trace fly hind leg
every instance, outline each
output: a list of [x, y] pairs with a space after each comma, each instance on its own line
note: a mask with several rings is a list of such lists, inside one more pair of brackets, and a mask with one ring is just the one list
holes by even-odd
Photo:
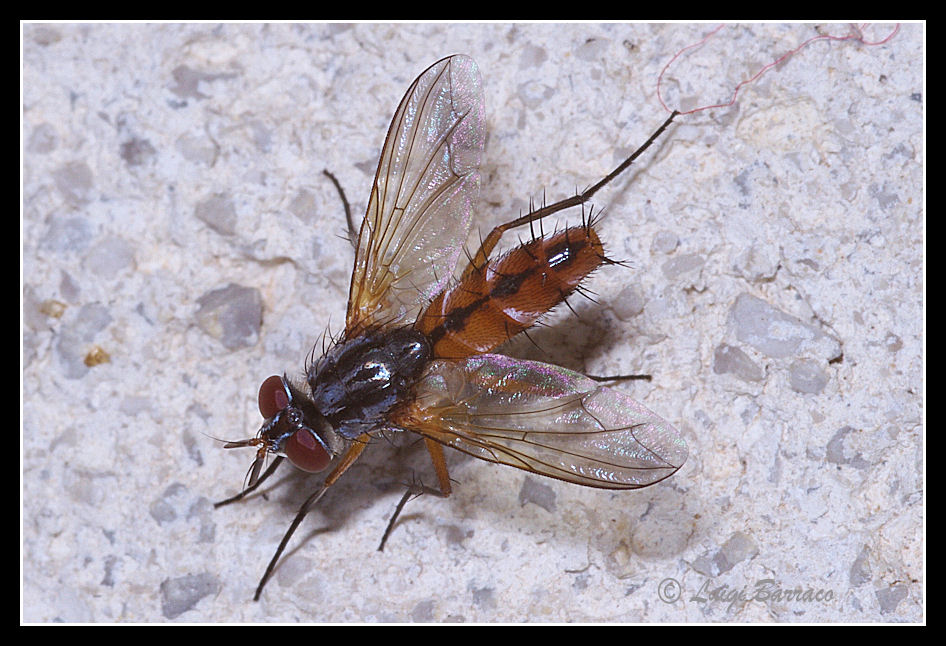
[[496, 226], [482, 242], [477, 252], [472, 257], [463, 274], [463, 278], [468, 278], [485, 266], [493, 249], [499, 241], [505, 231], [521, 226], [535, 222], [564, 209], [583, 204], [589, 200], [596, 192], [612, 181], [631, 165], [664, 131], [679, 113], [675, 110], [669, 117], [650, 137], [647, 141], [610, 173], [601, 180], [582, 193], [532, 211], [509, 222]]
[[652, 376], [645, 374], [630, 374], [628, 375], [600, 376], [594, 375], [584, 375], [587, 377], [597, 382], [624, 381], [635, 380], [652, 381]]
[[547, 236], [543, 235], [520, 245], [499, 258], [490, 257], [503, 234], [510, 229], [535, 222], [566, 208], [581, 205], [625, 170], [669, 125], [675, 115], [671, 115], [647, 142], [610, 173], [583, 193], [537, 209], [493, 229], [471, 256], [459, 280], [435, 296], [414, 324], [414, 328], [428, 337], [434, 358], [457, 359], [487, 352], [531, 326], [542, 316], [580, 289], [582, 281], [601, 264], [616, 262], [607, 258], [591, 217], [580, 226], [571, 227]]

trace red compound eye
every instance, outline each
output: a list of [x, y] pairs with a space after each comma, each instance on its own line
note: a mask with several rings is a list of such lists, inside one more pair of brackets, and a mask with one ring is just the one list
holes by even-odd
[[306, 472], [316, 472], [324, 470], [331, 463], [331, 458], [309, 430], [298, 430], [289, 437], [284, 446], [284, 452], [293, 465]]
[[258, 395], [258, 402], [260, 411], [264, 418], [268, 419], [286, 407], [289, 403], [289, 399], [284, 388], [282, 378], [276, 375], [273, 375], [264, 380], [260, 387]]

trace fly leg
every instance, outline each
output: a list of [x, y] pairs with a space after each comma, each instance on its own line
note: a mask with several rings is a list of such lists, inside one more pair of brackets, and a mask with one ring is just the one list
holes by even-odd
[[415, 483], [409, 486], [396, 507], [383, 535], [378, 551], [382, 551], [399, 515], [405, 505], [409, 500], [425, 493], [444, 498], [449, 497], [452, 491], [445, 459], [441, 445], [435, 441], [424, 437], [426, 447], [430, 454], [438, 479], [439, 489], [426, 486], [421, 483]]
[[254, 482], [237, 494], [231, 497], [214, 504], [214, 508], [218, 508], [236, 501], [240, 500], [258, 488], [268, 477], [272, 475], [284, 459], [282, 456], [277, 456], [267, 470]]
[[649, 381], [653, 380], [651, 375], [638, 375], [633, 374], [629, 375], [600, 376], [592, 375], [584, 375], [591, 379], [598, 382], [617, 381], [638, 380]]
[[322, 173], [327, 176], [334, 184], [343, 204], [345, 212], [348, 231], [348, 238], [354, 248], [357, 249], [358, 233], [354, 225], [350, 206], [345, 194], [337, 178], [325, 168]]
[[458, 281], [436, 295], [415, 322], [414, 328], [427, 336], [435, 358], [457, 359], [487, 352], [526, 329], [575, 291], [581, 292], [581, 282], [602, 263], [618, 264], [604, 255], [604, 248], [595, 230], [593, 217], [578, 225], [550, 235], [535, 236], [497, 259], [491, 256], [502, 235], [510, 229], [535, 222], [569, 207], [581, 205], [630, 166], [661, 135], [677, 114], [673, 113], [647, 141], [608, 175], [580, 194], [540, 208], [494, 228], [482, 242], [475, 254], [468, 254], [469, 261]]
[[363, 436], [352, 444], [341, 458], [339, 463], [326, 478], [321, 487], [306, 500], [300, 508], [280, 543], [274, 555], [268, 565], [259, 583], [254, 595], [254, 601], [258, 601], [263, 588], [270, 577], [281, 555], [285, 549], [291, 537], [312, 506], [316, 504], [329, 488], [357, 459], [367, 445], [367, 436]]
[[591, 198], [595, 193], [613, 180], [631, 165], [664, 131], [679, 113], [675, 110], [669, 117], [650, 137], [647, 141], [610, 173], [594, 185], [587, 189], [582, 193], [535, 210], [511, 221], [497, 226], [489, 234], [481, 243], [479, 250], [473, 255], [469, 264], [463, 273], [463, 278], [468, 278], [480, 270], [487, 262], [490, 254], [504, 232], [510, 229], [537, 221], [564, 209], [583, 204]]

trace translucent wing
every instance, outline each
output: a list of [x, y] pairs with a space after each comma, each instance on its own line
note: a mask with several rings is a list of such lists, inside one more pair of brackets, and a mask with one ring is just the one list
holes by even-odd
[[415, 400], [392, 417], [392, 423], [479, 458], [583, 485], [611, 489], [632, 489], [651, 485], [675, 473], [686, 460], [688, 446], [675, 428], [637, 402], [582, 375], [557, 366], [486, 353], [459, 361], [433, 361], [417, 386]]
[[478, 167], [485, 143], [484, 103], [479, 69], [471, 58], [459, 55], [439, 60], [416, 79], [400, 103], [386, 137], [358, 242], [347, 313], [346, 332], [349, 338], [370, 326], [394, 323], [415, 312], [441, 290], [451, 276], [470, 227], [473, 207], [480, 191]]

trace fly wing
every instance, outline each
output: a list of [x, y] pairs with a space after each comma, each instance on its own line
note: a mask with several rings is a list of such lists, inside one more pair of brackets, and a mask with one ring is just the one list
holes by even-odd
[[476, 63], [468, 56], [456, 55], [437, 61], [414, 81], [399, 105], [388, 131], [360, 232], [351, 283], [346, 328], [348, 338], [371, 326], [393, 324], [416, 312], [439, 292], [453, 273], [463, 244], [468, 236], [474, 206], [479, 192], [480, 177], [477, 170], [485, 145], [485, 113], [481, 79]]
[[636, 401], [582, 375], [553, 365], [487, 354], [456, 361], [433, 361], [416, 387], [416, 398], [390, 418], [392, 423], [479, 458], [587, 486], [611, 489], [631, 489], [649, 486], [674, 474], [687, 459], [687, 445], [676, 429]]

